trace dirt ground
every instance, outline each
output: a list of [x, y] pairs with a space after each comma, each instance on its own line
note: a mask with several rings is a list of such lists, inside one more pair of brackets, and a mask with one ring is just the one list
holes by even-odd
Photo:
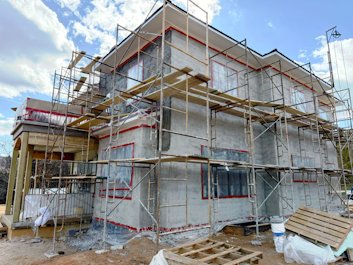
[[[46, 240], [40, 243], [31, 243], [30, 239], [13, 241], [0, 240], [0, 265], [38, 265], [42, 264], [47, 265], [98, 265], [103, 264], [136, 265], [149, 264], [155, 252], [156, 248], [154, 242], [147, 238], [143, 237], [133, 239], [121, 250], [116, 250], [101, 254], [96, 254], [94, 250], [78, 252], [65, 246], [63, 242], [60, 242], [57, 249], [62, 250], [66, 253], [48, 260], [43, 254], [51, 248], [51, 240]], [[284, 260], [283, 254], [276, 253], [273, 245], [271, 232], [268, 231], [261, 234], [261, 246], [252, 245], [252, 241], [256, 239], [254, 235], [246, 236], [237, 236], [221, 233], [211, 237], [216, 240], [222, 241], [254, 250], [263, 252], [263, 258], [259, 263], [263, 265], [267, 264], [276, 265], [281, 265], [286, 264]], [[179, 242], [181, 244], [186, 242]]]
[[[133, 239], [121, 250], [110, 251], [102, 254], [96, 254], [94, 250], [89, 251], [77, 252], [67, 247], [61, 242], [57, 248], [64, 251], [66, 253], [48, 260], [43, 254], [51, 249], [51, 240], [45, 240], [40, 243], [31, 243], [31, 239], [11, 241], [0, 240], [0, 264], [9, 265], [37, 265], [41, 264], [52, 265], [79, 265], [83, 264], [90, 265], [107, 264], [136, 265], [149, 264], [156, 250], [154, 242], [147, 238], [142, 237]], [[270, 232], [265, 232], [262, 237], [262, 246], [252, 246], [251, 241], [255, 239], [253, 235], [247, 236], [237, 236], [227, 235], [223, 233], [218, 233], [213, 239], [224, 241], [235, 245], [249, 248], [258, 251], [263, 251], [264, 257], [260, 264], [276, 264], [280, 265], [285, 263], [282, 255], [275, 252], [272, 242], [272, 237]]]

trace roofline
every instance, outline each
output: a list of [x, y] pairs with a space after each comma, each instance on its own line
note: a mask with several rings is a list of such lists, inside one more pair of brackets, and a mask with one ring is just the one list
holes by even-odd
[[[271, 55], [276, 54], [282, 57], [286, 60], [309, 74], [312, 74], [308, 70], [287, 56], [281, 52], [276, 49], [274, 49], [266, 53], [262, 54], [253, 49], [248, 46], [246, 47], [239, 41], [223, 32], [209, 24], [208, 27], [212, 30], [220, 34], [220, 35], [229, 39], [233, 42], [237, 43], [245, 49], [246, 48], [253, 52], [258, 56], [262, 58], [262, 59]], [[131, 33], [123, 39], [120, 43], [112, 47], [110, 51], [100, 60], [103, 61], [116, 49], [117, 49], [135, 34]], [[138, 30], [145, 24], [151, 20], [163, 10], [163, 4], [159, 8], [137, 27], [136, 27], [134, 31]], [[167, 4], [175, 8], [184, 13], [186, 13], [186, 11], [172, 2], [171, 0], [166, 0]], [[327, 86], [331, 86], [331, 84], [316, 75], [312, 73], [314, 77], [322, 82]], [[201, 20], [190, 13], [189, 16], [196, 20], [199, 23], [206, 25], [206, 23]]]

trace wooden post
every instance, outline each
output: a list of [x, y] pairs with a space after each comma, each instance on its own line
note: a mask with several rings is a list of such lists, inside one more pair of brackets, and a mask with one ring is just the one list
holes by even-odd
[[27, 132], [23, 132], [21, 136], [21, 146], [19, 154], [19, 158], [17, 170], [17, 176], [16, 181], [15, 194], [13, 210], [13, 221], [14, 223], [19, 221], [20, 212], [21, 208], [21, 203], [23, 188], [24, 178], [26, 166], [26, 159], [28, 147], [28, 139], [29, 133]]
[[32, 173], [33, 154], [33, 145], [29, 145], [28, 147], [27, 156], [26, 166], [24, 182], [24, 186], [23, 190], [22, 201], [21, 209], [23, 212], [24, 208], [25, 200], [25, 196], [28, 194], [30, 186], [30, 181]]
[[18, 153], [19, 153], [18, 149], [14, 146], [12, 153], [11, 164], [9, 176], [7, 193], [6, 200], [6, 204], [5, 213], [6, 215], [10, 215], [11, 213], [11, 209], [12, 205], [13, 195], [15, 184], [17, 172], [17, 165]]

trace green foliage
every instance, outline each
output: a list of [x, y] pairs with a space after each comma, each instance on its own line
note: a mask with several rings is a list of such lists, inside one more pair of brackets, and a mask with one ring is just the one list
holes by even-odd
[[[343, 168], [348, 169], [352, 169], [352, 163], [350, 162], [349, 153], [349, 148], [347, 147], [345, 148], [344, 148], [342, 152], [343, 162]], [[352, 150], [351, 151], [352, 153]]]

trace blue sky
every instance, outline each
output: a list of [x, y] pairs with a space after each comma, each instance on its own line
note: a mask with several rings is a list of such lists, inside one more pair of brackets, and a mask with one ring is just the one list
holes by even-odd
[[[14, 114], [9, 108], [20, 105], [27, 96], [50, 100], [50, 96], [53, 72], [62, 65], [66, 65], [73, 49], [84, 50], [90, 54], [98, 54], [102, 55], [110, 49], [115, 40], [114, 31], [117, 22], [133, 30], [144, 19], [155, 0], [95, 0], [91, 1], [77, 0], [35, 0], [31, 1], [19, 0], [0, 0], [0, 32], [1, 36], [0, 51], [0, 154], [4, 154], [10, 150], [10, 133]], [[338, 55], [334, 58], [341, 67], [337, 70], [342, 79], [343, 61], [340, 48], [344, 50], [346, 67], [349, 77], [348, 82], [353, 84], [353, 26], [352, 19], [353, 1], [304, 0], [288, 1], [270, 0], [266, 1], [256, 0], [193, 0], [209, 11], [212, 25], [227, 34], [238, 40], [246, 38], [250, 47], [262, 54], [277, 49], [294, 60], [303, 63], [312, 62], [314, 70], [323, 77], [328, 75], [326, 47], [322, 37], [327, 29], [337, 26], [342, 36], [336, 44]], [[185, 0], [174, 0], [177, 5], [184, 6]], [[3, 143], [8, 143], [4, 152]]]

